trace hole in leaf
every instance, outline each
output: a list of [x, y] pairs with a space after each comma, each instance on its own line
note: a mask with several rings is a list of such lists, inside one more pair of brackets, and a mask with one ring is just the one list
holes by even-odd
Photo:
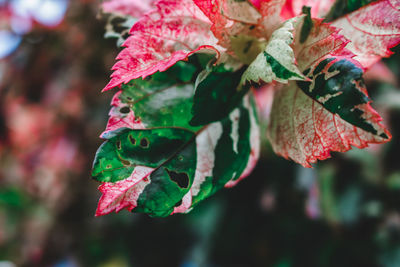
[[106, 164], [106, 169], [109, 169], [113, 167], [111, 166], [113, 165], [109, 164], [107, 166]]
[[135, 146], [136, 142], [135, 138], [133, 138], [130, 134], [129, 136], [129, 140], [133, 146], [134, 144]]
[[171, 180], [177, 184], [180, 188], [187, 188], [189, 185], [189, 178], [187, 174], [185, 173], [180, 173], [173, 171], [171, 171], [165, 168]]
[[178, 201], [174, 206], [174, 207], [178, 207], [182, 204], [182, 200]]
[[119, 139], [116, 143], [116, 146], [118, 150], [121, 150], [121, 142]]
[[126, 97], [128, 101], [132, 101], [134, 99], [132, 97], [128, 96]]
[[147, 138], [142, 138], [140, 141], [140, 146], [146, 148], [149, 146], [149, 142]]
[[125, 114], [130, 112], [130, 108], [126, 106], [121, 108], [120, 107], [120, 111], [119, 109], [120, 113], [124, 113]]
[[183, 161], [184, 159], [185, 158], [181, 155], [179, 155], [178, 158], [179, 161]]

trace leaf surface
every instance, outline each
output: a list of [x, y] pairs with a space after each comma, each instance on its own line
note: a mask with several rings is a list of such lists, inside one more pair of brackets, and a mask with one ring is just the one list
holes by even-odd
[[193, 116], [189, 123], [194, 126], [203, 125], [216, 121], [218, 121], [228, 116], [231, 111], [241, 102], [243, 97], [248, 91], [249, 87], [245, 88], [240, 86], [240, 80], [245, 68], [242, 67], [235, 71], [224, 64], [207, 68], [200, 73], [196, 81], [192, 110], [191, 111]]
[[256, 59], [249, 65], [242, 77], [242, 83], [251, 82], [259, 83], [262, 81], [268, 83], [274, 80], [283, 83], [287, 83], [288, 80], [300, 80], [305, 79], [303, 75], [296, 66], [294, 53], [291, 46], [294, 40], [293, 33], [297, 25], [302, 21], [303, 17], [296, 17], [286, 21], [280, 28], [274, 31], [264, 51], [258, 55]]
[[344, 37], [337, 34], [338, 30], [319, 20], [313, 20], [313, 26], [304, 44], [295, 39], [295, 50], [300, 68], [310, 81], [291, 81], [276, 91], [271, 112], [271, 119], [268, 128], [268, 136], [275, 152], [286, 158], [290, 158], [306, 167], [311, 167], [311, 163], [328, 158], [331, 151], [343, 152], [349, 150], [352, 145], [362, 149], [372, 143], [382, 143], [390, 140], [390, 134], [380, 122], [382, 119], [370, 105], [370, 101], [362, 78], [363, 70], [357, 61], [352, 59], [353, 55], [344, 48], [348, 42]]
[[392, 53], [389, 49], [400, 43], [400, 2], [396, 0], [381, 0], [370, 4], [361, 8], [334, 21], [332, 25], [342, 29], [341, 34], [351, 41], [346, 48], [356, 55], [354, 59], [361, 63], [364, 68], [368, 68], [378, 61], [383, 57], [389, 57]]
[[[268, 36], [262, 22], [266, 16], [263, 17], [263, 7], [270, 1], [263, 0], [253, 4], [247, 1], [223, 0], [193, 0], [196, 4], [210, 20], [212, 24], [211, 29], [214, 35], [218, 40], [218, 44], [227, 49], [227, 52], [232, 54], [237, 54], [237, 50], [247, 46], [249, 52], [258, 47], [257, 38]], [[280, 18], [278, 14], [278, 23], [280, 23]], [[269, 30], [272, 25], [268, 25]]]
[[303, 6], [306, 6], [311, 7], [311, 16], [314, 18], [321, 18], [328, 14], [328, 13], [333, 5], [336, 1], [337, 0], [289, 0], [285, 2], [285, 4], [282, 9], [282, 14], [283, 18], [288, 19], [299, 15], [303, 12], [302, 11]]
[[[128, 107], [134, 114], [134, 121], [140, 121], [141, 129], [125, 115], [126, 124], [121, 124], [121, 128], [115, 127], [101, 135], [108, 140], [98, 149], [93, 167], [93, 177], [103, 184], [98, 188], [102, 193], [96, 214], [102, 215], [123, 209], [146, 213], [152, 216], [164, 217], [174, 213], [187, 212], [202, 200], [224, 187], [232, 186], [249, 174], [254, 167], [259, 155], [259, 131], [254, 102], [249, 94], [238, 102], [235, 108], [223, 118], [218, 121], [199, 127], [190, 125], [191, 114], [190, 112], [194, 95], [194, 78], [197, 72], [193, 70], [190, 63], [181, 63], [164, 73], [156, 73], [146, 80], [138, 79], [122, 86], [122, 90], [113, 98], [113, 108], [118, 106]], [[113, 121], [113, 112], [109, 121]]]
[[124, 15], [128, 15], [134, 18], [138, 18], [140, 17], [150, 10], [156, 6], [154, 4], [155, 0], [108, 0], [110, 1], [103, 2], [101, 6], [104, 12]]
[[122, 50], [117, 57], [118, 62], [113, 67], [114, 72], [111, 76], [111, 80], [104, 90], [108, 90], [139, 77], [143, 78], [158, 71], [164, 71], [177, 62], [186, 58], [190, 55], [199, 50], [204, 48], [215, 49], [217, 41], [210, 31], [211, 24], [208, 19], [192, 1], [188, 0], [159, 0], [156, 5], [157, 8], [144, 16], [133, 26], [130, 32], [131, 35], [124, 44], [125, 49]]

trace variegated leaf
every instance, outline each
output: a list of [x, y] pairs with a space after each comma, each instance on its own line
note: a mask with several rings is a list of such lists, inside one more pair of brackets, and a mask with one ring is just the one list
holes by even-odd
[[[124, 109], [121, 128], [116, 125], [102, 135], [108, 140], [98, 149], [93, 168], [93, 175], [96, 180], [103, 182], [99, 189], [102, 193], [96, 215], [102, 215], [123, 209], [147, 213], [153, 216], [167, 216], [173, 213], [186, 212], [202, 200], [225, 186], [230, 187], [249, 174], [257, 161], [259, 153], [259, 130], [252, 96], [246, 96], [229, 115], [219, 121], [200, 127], [189, 126], [191, 104], [194, 93], [194, 78], [196, 73], [190, 63], [181, 63], [164, 73], [156, 73], [148, 80], [137, 79], [122, 87], [122, 92], [117, 93], [112, 102], [113, 108]], [[121, 119], [121, 114], [112, 111], [108, 127], [117, 118]]]
[[274, 31], [264, 51], [258, 55], [256, 59], [252, 62], [245, 72], [242, 77], [242, 84], [252, 81], [252, 82], [259, 83], [262, 81], [268, 83], [274, 80], [283, 83], [287, 83], [288, 80], [304, 80], [305, 78], [301, 72], [298, 69], [296, 65], [294, 53], [291, 46], [294, 40], [293, 32], [299, 23], [303, 21], [303, 16], [288, 19], [278, 30]]
[[[304, 43], [296, 39], [294, 48], [297, 55], [299, 67], [309, 79], [309, 81], [290, 82], [289, 85], [283, 86], [275, 93], [270, 122], [268, 129], [268, 136], [276, 153], [293, 160], [307, 167], [311, 167], [311, 163], [328, 158], [331, 151], [345, 152], [353, 146], [363, 148], [372, 143], [382, 143], [390, 140], [390, 134], [380, 122], [382, 119], [370, 105], [370, 101], [362, 78], [363, 70], [359, 63], [352, 59], [353, 55], [344, 48], [348, 42], [344, 37], [337, 34], [338, 30], [318, 20], [313, 20], [313, 26]], [[297, 31], [302, 31], [300, 26]]]
[[351, 41], [347, 47], [350, 51], [356, 55], [355, 59], [361, 63], [364, 68], [368, 68], [378, 61], [383, 57], [389, 57], [392, 53], [389, 49], [400, 43], [400, 2], [397, 0], [381, 0], [370, 4], [359, 9], [333, 22], [332, 25], [342, 29], [341, 33]]
[[131, 35], [124, 44], [124, 48], [117, 57], [118, 62], [113, 67], [112, 79], [104, 89], [107, 90], [128, 82], [139, 77], [143, 78], [158, 71], [164, 71], [177, 62], [186, 58], [190, 55], [199, 50], [204, 48], [215, 49], [217, 41], [210, 30], [211, 24], [209, 20], [191, 0], [159, 0], [156, 5], [157, 8], [143, 17], [134, 25], [130, 31]]
[[290, 82], [289, 85], [285, 85], [275, 93], [270, 122], [268, 128], [268, 136], [275, 152], [283, 157], [291, 159], [305, 167], [311, 167], [311, 163], [329, 158], [331, 151], [345, 152], [353, 146], [360, 148], [366, 147], [371, 143], [380, 143], [389, 141], [391, 136], [384, 127], [380, 124], [381, 118], [367, 103], [359, 107], [361, 111], [359, 121], [368, 120], [369, 124], [379, 131], [381, 135], [378, 135], [355, 126], [341, 118], [339, 114], [328, 111], [322, 104], [314, 100], [303, 92], [294, 82]]

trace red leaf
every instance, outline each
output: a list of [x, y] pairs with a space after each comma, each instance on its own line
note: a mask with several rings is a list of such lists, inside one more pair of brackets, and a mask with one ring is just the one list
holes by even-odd
[[378, 61], [379, 61], [381, 57], [389, 57], [392, 53], [389, 49], [400, 43], [400, 2], [397, 0], [383, 0], [376, 2], [374, 2], [355, 11], [333, 22], [332, 25], [342, 29], [341, 33], [352, 42], [346, 47], [357, 56], [354, 58], [361, 63], [364, 68], [368, 68]]
[[217, 41], [210, 31], [211, 23], [191, 0], [161, 0], [156, 4], [157, 9], [147, 14], [134, 25], [131, 30], [131, 35], [124, 44], [124, 48], [117, 57], [118, 62], [113, 67], [114, 72], [111, 76], [112, 78], [109, 84], [102, 90], [108, 90], [112, 88], [128, 82], [139, 77], [143, 78], [158, 71], [164, 71], [174, 64], [178, 61], [183, 60], [193, 53], [201, 49], [207, 48], [216, 50], [215, 46]]

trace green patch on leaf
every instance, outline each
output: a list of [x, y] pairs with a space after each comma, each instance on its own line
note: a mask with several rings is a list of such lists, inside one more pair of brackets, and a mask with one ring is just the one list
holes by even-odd
[[378, 0], [337, 0], [333, 6], [332, 7], [325, 19], [326, 22], [330, 22], [335, 20], [364, 6], [376, 1]]
[[190, 121], [190, 125], [195, 126], [204, 125], [216, 121], [218, 121], [224, 118], [239, 104], [243, 97], [248, 92], [249, 86], [240, 87], [239, 84], [241, 77], [244, 71], [244, 67], [236, 71], [226, 70], [224, 64], [210, 69], [207, 69], [200, 73], [196, 82], [196, 86], [191, 113], [193, 116]]
[[350, 61], [345, 59], [328, 58], [322, 61], [312, 70], [309, 69], [304, 72], [313, 82], [298, 81], [297, 83], [303, 92], [324, 106], [329, 111], [340, 116], [344, 120], [362, 129], [375, 135], [379, 135], [384, 138], [389, 138], [385, 133], [379, 133], [368, 119], [364, 117], [363, 105], [369, 103], [370, 99], [364, 92], [363, 70]]
[[271, 67], [277, 78], [284, 80], [288, 80], [292, 78], [298, 78], [303, 79], [303, 76], [300, 75], [296, 72], [291, 71], [283, 66], [283, 65], [272, 56], [270, 55], [266, 52], [264, 52], [264, 57], [265, 55], [266, 60]]
[[137, 166], [144, 166], [156, 168], [162, 165], [166, 159], [170, 158], [190, 140], [194, 137], [194, 133], [183, 129], [173, 128], [158, 128], [147, 130], [133, 130], [126, 128], [119, 131], [119, 133], [102, 144], [98, 150], [95, 157], [92, 174], [95, 179], [102, 182], [114, 182], [125, 179], [130, 176], [133, 170]]
[[313, 22], [311, 16], [311, 7], [305, 6], [303, 6], [302, 11], [306, 16], [305, 16], [303, 24], [301, 29], [300, 36], [300, 43], [304, 43], [307, 39], [310, 33], [313, 26]]
[[293, 32], [297, 26], [303, 19], [304, 16], [300, 16], [288, 20], [278, 29], [274, 31], [264, 51], [259, 54], [256, 58], [249, 66], [242, 76], [241, 84], [245, 84], [249, 82], [259, 83], [263, 82], [268, 83], [274, 80], [279, 82], [286, 83], [290, 80], [303, 80], [304, 77], [297, 67], [294, 53], [291, 46], [294, 40]]

